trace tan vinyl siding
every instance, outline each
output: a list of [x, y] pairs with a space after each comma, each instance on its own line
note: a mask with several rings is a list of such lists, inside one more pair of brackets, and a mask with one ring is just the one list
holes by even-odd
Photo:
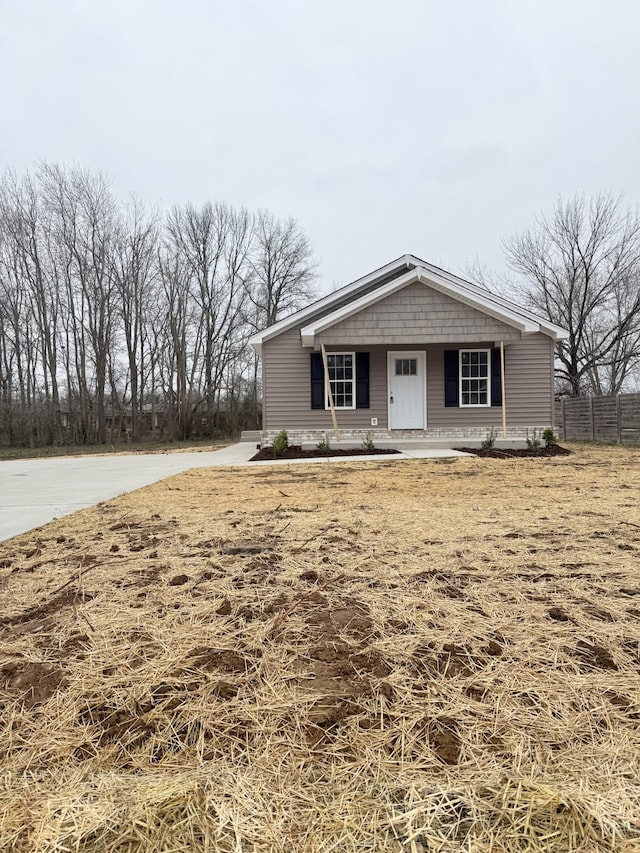
[[404, 344], [409, 345], [439, 343], [455, 340], [461, 344], [479, 341], [512, 340], [520, 337], [519, 331], [494, 318], [420, 283], [416, 282], [335, 325], [315, 337], [328, 346], [365, 345], [373, 340], [381, 344], [397, 345]]
[[[552, 383], [553, 349], [552, 338], [537, 332], [505, 346], [505, 373], [507, 426], [526, 426], [552, 423], [553, 413], [553, 387]], [[429, 349], [427, 356], [427, 394], [428, 428], [437, 428], [457, 426], [501, 426], [502, 416], [500, 407], [444, 407], [444, 349], [474, 348], [466, 343], [461, 347], [454, 345]], [[479, 342], [476, 348], [480, 349], [484, 346]]]
[[[482, 340], [462, 341], [458, 338], [455, 342], [440, 345], [418, 346], [414, 343], [402, 345], [349, 345], [328, 347], [330, 351], [366, 351], [370, 353], [370, 408], [337, 411], [338, 423], [342, 429], [367, 429], [373, 416], [378, 418], [378, 428], [387, 429], [387, 350], [424, 349], [427, 355], [427, 429], [464, 426], [487, 427], [501, 425], [501, 409], [497, 407], [451, 408], [444, 407], [444, 351], [448, 349], [469, 348], [486, 348], [488, 344]], [[328, 411], [312, 410], [310, 406], [310, 350], [301, 348], [300, 329], [292, 329], [263, 344], [264, 410], [263, 429], [306, 429], [331, 430], [331, 417]], [[526, 426], [552, 423], [553, 393], [553, 341], [547, 336], [537, 333], [509, 343], [505, 348], [505, 374], [508, 426]]]
[[[264, 414], [263, 429], [332, 429], [331, 412], [311, 409], [310, 394], [310, 349], [301, 349], [300, 329], [291, 329], [264, 343], [262, 353], [264, 374], [268, 388], [264, 398]], [[338, 423], [341, 428], [357, 428], [369, 426], [371, 417], [380, 416], [384, 408], [384, 423], [379, 422], [379, 426], [386, 427], [386, 349], [378, 347], [359, 346], [341, 348], [340, 351], [366, 351], [370, 353], [370, 409], [337, 410]]]

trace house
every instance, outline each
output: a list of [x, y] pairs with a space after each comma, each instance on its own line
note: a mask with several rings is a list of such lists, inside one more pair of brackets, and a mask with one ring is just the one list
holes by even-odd
[[528, 430], [543, 429], [554, 424], [554, 343], [568, 335], [564, 329], [483, 288], [408, 254], [324, 297], [253, 336], [250, 342], [262, 360], [263, 394], [263, 443], [269, 443], [280, 429], [287, 429], [291, 443], [319, 439], [337, 426], [341, 439], [359, 439], [370, 433], [372, 437], [483, 438], [493, 426], [499, 435], [522, 438]]

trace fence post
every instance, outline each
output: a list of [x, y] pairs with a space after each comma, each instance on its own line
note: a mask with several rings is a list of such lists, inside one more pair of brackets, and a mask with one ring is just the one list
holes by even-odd
[[565, 402], [566, 402], [563, 396], [561, 401], [562, 415], [562, 422], [563, 440], [568, 440], [566, 424], [566, 413]]
[[621, 413], [621, 404], [620, 393], [616, 397], [616, 409], [617, 431], [617, 443], [620, 444], [622, 443], [622, 436]]
[[591, 440], [594, 441], [595, 439], [595, 428], [594, 417], [593, 400], [593, 396], [589, 396], [589, 411], [591, 434]]

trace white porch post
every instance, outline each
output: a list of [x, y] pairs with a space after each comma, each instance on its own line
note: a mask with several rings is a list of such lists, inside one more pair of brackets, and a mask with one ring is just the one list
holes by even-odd
[[321, 343], [321, 350], [324, 372], [325, 383], [327, 390], [329, 403], [332, 419], [334, 431], [335, 439], [338, 442], [340, 438], [335, 410], [328, 369], [327, 355], [324, 343]]
[[505, 389], [504, 356], [504, 341], [500, 340], [500, 356], [501, 378], [502, 411], [502, 437], [506, 440], [506, 394]]

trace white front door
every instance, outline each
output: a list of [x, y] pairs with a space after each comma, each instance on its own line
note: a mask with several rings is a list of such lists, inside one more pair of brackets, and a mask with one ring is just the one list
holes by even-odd
[[390, 429], [426, 429], [426, 353], [422, 351], [388, 351], [388, 421]]

